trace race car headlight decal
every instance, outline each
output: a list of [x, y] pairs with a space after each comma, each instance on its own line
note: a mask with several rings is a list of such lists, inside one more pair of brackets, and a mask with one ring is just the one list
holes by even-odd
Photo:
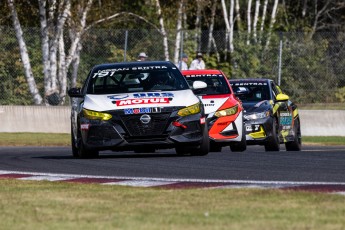
[[83, 109], [83, 113], [85, 117], [91, 120], [110, 120], [112, 117], [112, 115], [107, 113], [98, 112], [85, 109]]
[[262, 119], [263, 118], [270, 116], [270, 112], [268, 111], [264, 111], [266, 112], [255, 113], [248, 115], [244, 115], [244, 118], [248, 120]]
[[218, 117], [228, 116], [236, 114], [238, 110], [238, 106], [236, 104], [236, 106], [226, 109], [218, 111], [215, 114], [215, 116]]
[[186, 116], [195, 114], [200, 113], [201, 109], [200, 107], [200, 103], [199, 103], [192, 105], [182, 109], [178, 111], [178, 115], [181, 116]]

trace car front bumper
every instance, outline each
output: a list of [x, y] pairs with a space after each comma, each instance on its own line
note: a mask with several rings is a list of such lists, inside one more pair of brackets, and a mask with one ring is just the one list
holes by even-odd
[[258, 119], [252, 120], [245, 120], [244, 123], [244, 127], [246, 135], [246, 138], [247, 144], [264, 144], [271, 135], [272, 137], [272, 130], [274, 119], [273, 117], [267, 117], [265, 118]]
[[[203, 140], [203, 130], [207, 128], [205, 124], [201, 124], [200, 120], [202, 117], [201, 113], [179, 118], [160, 115], [152, 116], [152, 122], [146, 125], [141, 123], [135, 115], [130, 118], [128, 116], [107, 121], [91, 120], [84, 118], [80, 118], [80, 127], [82, 140], [87, 148], [101, 150], [132, 150], [142, 146], [148, 146], [158, 148], [172, 148], [178, 146], [200, 145]], [[177, 121], [182, 125], [178, 126], [174, 125], [172, 121]]]

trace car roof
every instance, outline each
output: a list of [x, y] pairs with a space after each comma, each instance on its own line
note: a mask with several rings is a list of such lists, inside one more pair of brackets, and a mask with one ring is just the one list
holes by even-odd
[[129, 68], [133, 67], [152, 66], [162, 66], [173, 67], [177, 68], [172, 62], [168, 61], [135, 61], [131, 62], [125, 62], [107, 63], [99, 64], [94, 66], [93, 69], [94, 70], [108, 68]]
[[183, 75], [197, 75], [214, 74], [220, 74], [224, 75], [224, 73], [222, 71], [214, 69], [205, 69], [203, 70], [185, 70], [181, 71]]

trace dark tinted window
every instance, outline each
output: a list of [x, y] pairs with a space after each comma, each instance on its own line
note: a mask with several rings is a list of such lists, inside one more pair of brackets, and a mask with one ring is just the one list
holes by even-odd
[[207, 84], [207, 88], [206, 89], [202, 89], [195, 92], [198, 95], [212, 95], [223, 94], [227, 94], [231, 93], [227, 81], [222, 74], [211, 74], [207, 75], [187, 75], [186, 78], [189, 85], [192, 86], [194, 81], [202, 81], [206, 83]]
[[189, 87], [186, 81], [178, 70], [173, 69], [166, 67], [168, 68], [155, 68], [150, 69], [136, 68], [131, 68], [119, 70], [120, 69], [99, 69], [95, 71], [90, 74], [89, 79], [87, 91], [88, 94], [110, 94], [134, 92], [157, 91], [169, 91], [189, 89]]
[[265, 100], [270, 100], [270, 92], [269, 88], [268, 83], [264, 82], [231, 82], [231, 85], [234, 92], [239, 99], [244, 102], [251, 102], [251, 101], [255, 102]]

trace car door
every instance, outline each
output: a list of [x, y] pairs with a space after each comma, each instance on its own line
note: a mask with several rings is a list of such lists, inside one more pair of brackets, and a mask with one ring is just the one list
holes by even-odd
[[289, 104], [289, 100], [285, 100], [283, 101], [277, 100], [277, 96], [280, 94], [284, 94], [283, 93], [279, 86], [277, 85], [272, 81], [271, 82], [271, 87], [273, 95], [273, 97], [275, 101], [273, 110], [277, 113], [278, 122], [279, 126], [279, 133], [281, 137], [281, 138], [285, 138], [289, 133], [289, 130], [292, 128], [293, 124], [293, 112], [292, 108]]

